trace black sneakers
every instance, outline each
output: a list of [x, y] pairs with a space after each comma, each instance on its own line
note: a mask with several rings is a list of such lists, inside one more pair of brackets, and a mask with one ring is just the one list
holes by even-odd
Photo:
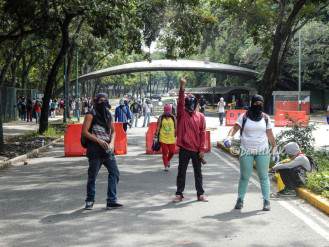
[[123, 207], [123, 205], [116, 202], [107, 202], [106, 209], [115, 209]]
[[270, 211], [271, 209], [270, 205], [270, 201], [266, 200], [264, 200], [263, 207], [263, 211]]
[[88, 210], [92, 210], [93, 208], [94, 202], [92, 201], [86, 201], [85, 206], [85, 208], [83, 209]]
[[237, 209], [242, 209], [243, 207], [243, 203], [242, 199], [238, 198], [238, 199], [234, 208]]

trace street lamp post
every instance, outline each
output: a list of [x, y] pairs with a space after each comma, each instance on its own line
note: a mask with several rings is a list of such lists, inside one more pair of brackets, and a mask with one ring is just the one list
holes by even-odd
[[298, 109], [300, 112], [301, 108], [301, 32], [299, 29], [298, 33], [299, 39], [299, 63], [298, 80]]
[[67, 77], [67, 55], [65, 55], [64, 60], [64, 110], [63, 114], [64, 114], [63, 118], [63, 122], [65, 123], [67, 122], [67, 118], [69, 118], [69, 89]]

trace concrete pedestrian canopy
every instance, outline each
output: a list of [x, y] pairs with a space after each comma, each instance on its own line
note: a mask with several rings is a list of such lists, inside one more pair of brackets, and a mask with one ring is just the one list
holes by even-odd
[[250, 77], [255, 77], [257, 73], [256, 71], [241, 67], [237, 66], [230, 65], [205, 61], [191, 60], [152, 60], [151, 62], [147, 61], [138, 62], [125, 64], [111, 67], [104, 69], [96, 71], [83, 75], [78, 78], [80, 80], [87, 80], [99, 78], [107, 76], [138, 72], [157, 71], [198, 71], [202, 72], [219, 73], [217, 72], [228, 74], [238, 75]]

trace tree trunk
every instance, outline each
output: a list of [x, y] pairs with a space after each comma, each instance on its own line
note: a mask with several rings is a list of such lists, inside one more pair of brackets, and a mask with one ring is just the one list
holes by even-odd
[[[40, 134], [44, 133], [47, 130], [48, 126], [48, 121], [49, 103], [52, 96], [54, 84], [60, 67], [63, 61], [65, 55], [66, 55], [70, 45], [69, 40], [69, 27], [70, 23], [73, 18], [73, 16], [67, 16], [64, 21], [61, 27], [62, 42], [60, 50], [48, 74], [48, 77], [46, 86], [44, 92], [43, 104], [42, 107], [40, 120], [39, 131]], [[69, 102], [65, 102], [66, 105]]]
[[4, 140], [3, 129], [2, 114], [2, 110], [0, 105], [0, 152], [3, 152], [4, 150]]

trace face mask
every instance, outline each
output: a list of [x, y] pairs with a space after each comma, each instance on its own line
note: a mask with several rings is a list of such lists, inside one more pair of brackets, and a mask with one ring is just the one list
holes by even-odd
[[196, 99], [192, 97], [190, 97], [186, 99], [185, 102], [185, 108], [190, 112], [194, 112], [196, 108]]
[[96, 104], [96, 110], [101, 113], [103, 113], [106, 108], [108, 108], [108, 102], [103, 102]]
[[258, 112], [262, 112], [263, 110], [263, 106], [261, 105], [252, 105], [251, 110], [258, 113]]

